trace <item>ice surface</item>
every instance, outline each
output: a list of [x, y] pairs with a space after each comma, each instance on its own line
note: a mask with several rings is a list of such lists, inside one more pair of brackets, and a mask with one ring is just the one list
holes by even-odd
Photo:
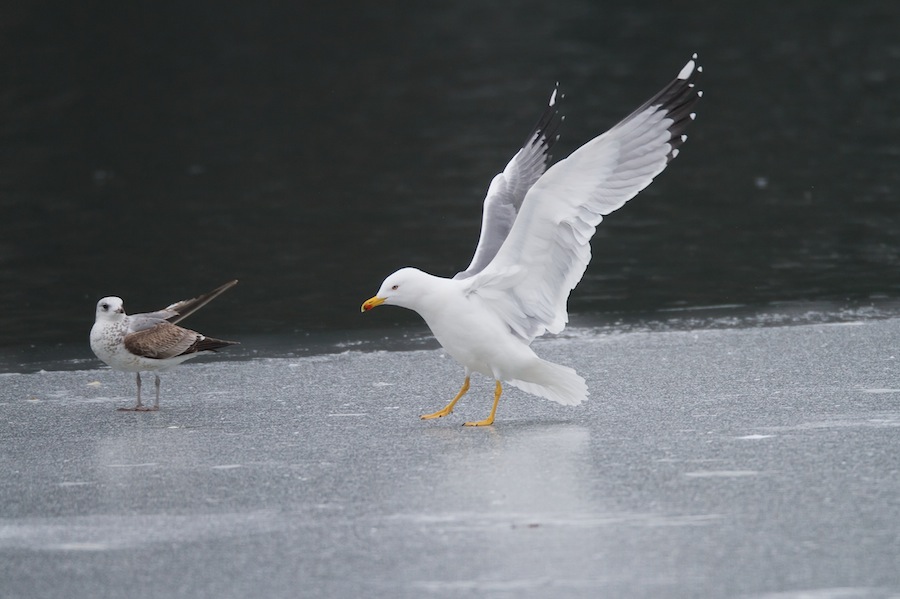
[[592, 388], [588, 403], [567, 408], [509, 389], [501, 401], [494, 427], [463, 429], [462, 421], [484, 417], [491, 406], [491, 381], [473, 379], [472, 389], [449, 418], [423, 423], [417, 416], [442, 406], [462, 383], [462, 370], [438, 349], [389, 352], [348, 351], [317, 356], [195, 362], [168, 373], [158, 413], [120, 413], [114, 408], [133, 402], [133, 377], [103, 368], [26, 372], [0, 377], [0, 597], [457, 597], [795, 597], [816, 596], [888, 597], [900, 594], [900, 570], [896, 567], [900, 534], [900, 403], [896, 351], [900, 335], [900, 319], [857, 321], [854, 326], [815, 325], [673, 330], [572, 329], [569, 336], [536, 341], [541, 356], [576, 368]]

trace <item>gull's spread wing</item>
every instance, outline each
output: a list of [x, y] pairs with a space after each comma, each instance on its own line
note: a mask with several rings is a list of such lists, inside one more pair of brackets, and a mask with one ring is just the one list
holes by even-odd
[[177, 302], [170, 305], [163, 309], [150, 313], [137, 314], [129, 316], [129, 331], [140, 331], [154, 326], [161, 321], [167, 321], [175, 325], [203, 307], [229, 289], [237, 284], [239, 280], [232, 280], [209, 292], [194, 298]]
[[677, 153], [686, 138], [682, 133], [694, 117], [693, 108], [703, 93], [694, 87], [701, 68], [696, 65], [696, 53], [672, 82], [634, 112], [605, 133], [595, 138], [552, 167], [528, 190], [515, 223], [493, 260], [468, 282], [468, 292], [476, 294], [497, 311], [515, 334], [528, 342], [545, 332], [560, 333], [567, 321], [566, 303], [570, 292], [581, 279], [590, 259], [590, 240], [603, 216], [619, 208], [651, 183]]
[[557, 84], [552, 93], [547, 107], [523, 146], [514, 156], [502, 171], [493, 178], [484, 201], [481, 235], [473, 259], [467, 268], [456, 275], [453, 279], [466, 279], [482, 271], [495, 256], [510, 232], [528, 191], [545, 172], [551, 147], [559, 138], [557, 131], [562, 120], [558, 108], [561, 97]]

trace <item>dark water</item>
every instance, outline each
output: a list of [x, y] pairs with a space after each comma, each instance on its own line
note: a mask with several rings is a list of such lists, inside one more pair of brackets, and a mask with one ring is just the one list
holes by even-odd
[[120, 294], [131, 312], [154, 309], [238, 277], [242, 283], [189, 324], [216, 336], [364, 330], [418, 322], [416, 316], [395, 308], [360, 316], [359, 306], [397, 266], [415, 265], [434, 274], [451, 275], [467, 264], [479, 233], [481, 200], [488, 183], [522, 142], [557, 79], [567, 93], [566, 122], [556, 155], [563, 156], [611, 125], [671, 79], [695, 50], [702, 56], [704, 98], [682, 154], [650, 188], [602, 224], [593, 242], [594, 260], [569, 304], [574, 315], [624, 315], [719, 304], [766, 306], [776, 302], [876, 303], [900, 298], [900, 4], [879, 2], [698, 5], [560, 0], [556, 2], [429, 2], [224, 4], [189, 2], [172, 9], [95, 3], [29, 2], [0, 8], [0, 56], [4, 74], [0, 104], [0, 347], [85, 341], [99, 296]]

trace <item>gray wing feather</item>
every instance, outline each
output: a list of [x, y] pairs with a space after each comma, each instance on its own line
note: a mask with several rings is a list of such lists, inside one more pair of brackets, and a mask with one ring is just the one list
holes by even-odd
[[172, 313], [165, 319], [174, 324], [186, 318], [203, 307], [223, 293], [237, 284], [239, 280], [233, 280], [203, 295], [187, 300], [183, 300], [172, 304], [160, 312]]
[[160, 310], [154, 312], [130, 315], [130, 330], [134, 332], [153, 327], [161, 321], [167, 321], [173, 324], [183, 320], [203, 307], [229, 289], [237, 284], [239, 280], [233, 280], [209, 292], [194, 298], [176, 302]]
[[453, 279], [466, 279], [482, 271], [494, 258], [511, 230], [527, 192], [544, 173], [550, 158], [550, 150], [559, 137], [557, 131], [563, 118], [559, 114], [559, 88], [557, 84], [552, 93], [547, 107], [520, 150], [513, 157], [503, 170], [493, 178], [484, 201], [481, 235], [472, 260], [467, 268], [455, 275]]
[[153, 313], [130, 315], [127, 318], [127, 329], [128, 333], [132, 333], [146, 330], [152, 328], [161, 323], [166, 321], [166, 317], [164, 316], [162, 311]]

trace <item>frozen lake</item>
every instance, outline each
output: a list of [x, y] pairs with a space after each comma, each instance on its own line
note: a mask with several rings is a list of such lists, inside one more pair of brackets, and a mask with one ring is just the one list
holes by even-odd
[[900, 384], [897, 371], [900, 318], [791, 326], [655, 331], [572, 329], [566, 337], [537, 341], [539, 355], [576, 367], [591, 387], [591, 401], [569, 409], [508, 389], [493, 427], [467, 430], [460, 423], [487, 415], [492, 385], [481, 378], [449, 418], [423, 423], [416, 416], [442, 406], [461, 384], [461, 370], [438, 349], [387, 352], [349, 351], [311, 356], [196, 362], [164, 375], [161, 412], [134, 414], [114, 410], [133, 401], [133, 377], [95, 367], [0, 375], [2, 450], [0, 454], [0, 597], [495, 597], [900, 597], [900, 452]]

